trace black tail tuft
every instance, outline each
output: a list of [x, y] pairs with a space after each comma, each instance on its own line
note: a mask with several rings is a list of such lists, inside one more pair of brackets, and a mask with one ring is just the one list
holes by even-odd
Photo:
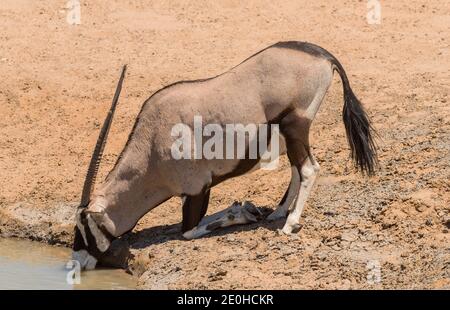
[[341, 64], [332, 56], [331, 61], [340, 75], [343, 83], [344, 98], [343, 115], [343, 121], [345, 126], [347, 138], [351, 151], [351, 156], [355, 163], [355, 166], [369, 175], [373, 175], [378, 164], [376, 146], [373, 135], [375, 132], [365, 111], [362, 105], [353, 92], [351, 88], [345, 72]]
[[357, 99], [352, 90], [349, 87], [347, 91], [344, 90], [344, 96], [343, 119], [346, 131], [348, 141], [351, 151], [351, 156], [354, 161], [356, 166], [364, 173], [365, 172], [369, 175], [373, 175], [375, 168], [378, 164], [377, 159], [376, 145], [375, 144], [372, 133], [374, 131], [371, 125], [367, 115], [358, 99]]

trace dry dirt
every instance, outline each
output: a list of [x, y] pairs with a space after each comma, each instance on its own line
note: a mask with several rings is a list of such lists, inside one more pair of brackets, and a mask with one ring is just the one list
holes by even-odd
[[[302, 217], [302, 228], [297, 237], [280, 236], [275, 232], [284, 222], [265, 222], [227, 229], [195, 241], [182, 240], [180, 230], [180, 199], [170, 200], [145, 216], [128, 237], [135, 256], [130, 265], [142, 288], [261, 288], [269, 289], [302, 288], [450, 288], [450, 103], [450, 7], [445, 0], [420, 1], [410, 0], [382, 1], [381, 25], [368, 25], [366, 1], [244, 1], [233, 0], [213, 1], [81, 1], [81, 25], [72, 26], [66, 22], [65, 1], [1, 0], [0, 9], [0, 235], [28, 238], [54, 244], [70, 244], [75, 210], [88, 163], [99, 129], [108, 109], [122, 64], [129, 63], [129, 69], [101, 169], [100, 180], [108, 172], [122, 148], [143, 101], [159, 88], [173, 81], [208, 77], [223, 72], [264, 47], [281, 40], [299, 40], [313, 42], [331, 51], [345, 67], [355, 92], [364, 103], [380, 136], [380, 168], [375, 177], [367, 178], [356, 173], [351, 164], [341, 116], [343, 102], [340, 82], [337, 76], [311, 129], [313, 150], [322, 167], [321, 174]], [[274, 208], [288, 184], [289, 168], [285, 157], [278, 171], [260, 171], [228, 181], [213, 189], [209, 213], [221, 210], [236, 200], [250, 200], [259, 206]], [[379, 271], [382, 278], [374, 283], [366, 279]]]

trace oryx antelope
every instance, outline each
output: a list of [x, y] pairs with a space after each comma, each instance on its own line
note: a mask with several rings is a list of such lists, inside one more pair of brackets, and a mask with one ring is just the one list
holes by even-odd
[[133, 228], [141, 217], [154, 208], [174, 196], [182, 197], [182, 231], [187, 239], [198, 237], [218, 227], [251, 221], [255, 214], [252, 208], [234, 204], [230, 210], [233, 215], [214, 216], [208, 220], [202, 220], [207, 210], [211, 188], [223, 181], [243, 174], [258, 166], [259, 159], [204, 159], [176, 160], [172, 158], [170, 150], [173, 140], [170, 129], [177, 123], [191, 124], [194, 116], [201, 115], [205, 123], [220, 124], [234, 123], [249, 124], [278, 124], [283, 138], [283, 144], [291, 164], [291, 182], [277, 209], [269, 216], [269, 220], [288, 217], [282, 231], [288, 235], [298, 229], [301, 213], [319, 171], [319, 165], [311, 152], [308, 138], [310, 126], [331, 83], [334, 70], [338, 72], [342, 80], [344, 97], [343, 118], [352, 157], [361, 171], [373, 174], [377, 162], [375, 145], [371, 133], [372, 129], [365, 111], [351, 89], [346, 73], [337, 59], [325, 49], [311, 43], [291, 41], [276, 43], [253, 55], [234, 68], [213, 78], [175, 83], [158, 90], [144, 103], [125, 146], [114, 167], [103, 183], [92, 192], [101, 155], [111, 123], [125, 74], [125, 66], [120, 78], [110, 111], [104, 123], [88, 170], [76, 219], [74, 247], [74, 259], [78, 259], [84, 269], [94, 268], [97, 262], [114, 266], [122, 265], [127, 254], [127, 250], [113, 250], [112, 242]]

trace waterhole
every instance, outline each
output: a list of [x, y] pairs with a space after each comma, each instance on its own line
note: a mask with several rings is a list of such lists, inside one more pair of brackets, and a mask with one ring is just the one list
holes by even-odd
[[76, 263], [71, 261], [71, 250], [67, 248], [55, 247], [32, 241], [0, 238], [0, 289], [135, 289], [136, 285], [136, 279], [122, 270], [110, 269], [99, 269], [83, 272], [79, 272]]

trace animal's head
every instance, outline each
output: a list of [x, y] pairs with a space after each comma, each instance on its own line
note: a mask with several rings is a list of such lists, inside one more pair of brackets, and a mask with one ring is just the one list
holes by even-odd
[[82, 193], [81, 203], [77, 210], [74, 242], [73, 247], [73, 259], [78, 261], [83, 269], [93, 269], [98, 264], [105, 266], [123, 268], [125, 267], [129, 254], [129, 250], [126, 242], [113, 236], [108, 230], [104, 224], [104, 213], [99, 212], [91, 207], [91, 195], [94, 185], [101, 157], [117, 103], [126, 70], [126, 66], [124, 66], [122, 72], [110, 110], [101, 130], [90, 164], [85, 181]]
[[129, 253], [129, 248], [127, 242], [119, 238], [113, 237], [101, 223], [101, 219], [102, 215], [95, 212], [91, 212], [84, 208], [79, 208], [77, 212], [76, 219], [75, 236], [73, 246], [73, 259], [78, 261], [83, 269], [94, 269], [98, 265], [117, 268], [126, 268]]

